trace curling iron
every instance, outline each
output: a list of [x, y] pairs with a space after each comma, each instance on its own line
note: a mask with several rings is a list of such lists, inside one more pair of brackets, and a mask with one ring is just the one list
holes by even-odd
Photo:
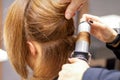
[[[77, 39], [74, 52], [72, 55], [72, 57], [84, 60], [87, 62], [88, 62], [90, 55], [89, 51], [90, 41], [90, 30], [91, 28], [88, 22], [84, 21], [80, 23], [78, 27], [77, 33], [78, 33]], [[57, 77], [53, 80], [57, 80], [59, 78]]]
[[77, 39], [74, 52], [72, 56], [73, 57], [84, 60], [88, 62], [88, 60], [90, 56], [89, 50], [90, 42], [90, 30], [91, 28], [89, 23], [85, 21], [84, 21], [79, 24], [77, 33], [78, 33]]

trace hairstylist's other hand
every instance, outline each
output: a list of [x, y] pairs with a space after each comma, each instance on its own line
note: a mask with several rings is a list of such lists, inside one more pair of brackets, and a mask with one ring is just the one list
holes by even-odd
[[69, 58], [70, 64], [65, 64], [62, 66], [62, 70], [59, 72], [59, 76], [58, 80], [82, 80], [83, 75], [85, 71], [89, 68], [89, 65], [87, 64], [88, 63], [82, 60], [80, 60], [76, 58], [71, 58], [70, 60]]
[[67, 8], [65, 14], [66, 19], [68, 19], [72, 18], [77, 10], [79, 11], [83, 5], [87, 0], [57, 0], [61, 3], [70, 3]]
[[86, 21], [90, 23], [91, 25], [91, 34], [100, 40], [104, 42], [108, 42], [108, 43], [113, 41], [117, 35], [117, 32], [113, 29], [111, 28], [107, 25], [101, 21], [99, 17], [88, 14], [84, 14], [81, 19], [81, 21]]

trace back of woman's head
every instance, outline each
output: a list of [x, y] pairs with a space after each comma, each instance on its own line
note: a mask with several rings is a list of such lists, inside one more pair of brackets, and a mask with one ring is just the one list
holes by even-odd
[[28, 46], [27, 41], [34, 41], [40, 45], [41, 47], [42, 52], [41, 53], [42, 56], [38, 58], [33, 71], [34, 77], [38, 77], [41, 80], [47, 80], [51, 79], [55, 77], [59, 71], [62, 65], [63, 64], [67, 62], [67, 59], [70, 55], [74, 48], [74, 40], [73, 35], [74, 31], [73, 20], [71, 19], [69, 20], [65, 19], [64, 14], [67, 4], [59, 4], [53, 0], [15, 0], [10, 9], [6, 18], [5, 26], [4, 31], [4, 37], [6, 49], [8, 53], [9, 58], [12, 64], [16, 70], [23, 78], [27, 78], [28, 75], [27, 70], [27, 65], [29, 65], [30, 66], [27, 61], [28, 57], [29, 57], [30, 51]]

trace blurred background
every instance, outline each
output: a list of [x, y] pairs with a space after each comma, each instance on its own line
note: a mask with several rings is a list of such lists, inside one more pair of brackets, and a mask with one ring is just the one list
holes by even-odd
[[[111, 27], [115, 28], [119, 28], [120, 26], [120, 10], [119, 6], [120, 0], [88, 0], [88, 1], [85, 5], [83, 9], [79, 12], [77, 12], [77, 15], [75, 17], [75, 26], [77, 26], [79, 22], [79, 18], [80, 18], [82, 14], [87, 13], [101, 17], [108, 25], [109, 23]], [[91, 66], [95, 66], [104, 67], [110, 69], [119, 69], [119, 60], [118, 62], [116, 58], [115, 60], [115, 57], [110, 50], [106, 48], [104, 43], [101, 42], [93, 37], [91, 37], [91, 44], [90, 51], [92, 55], [92, 57]], [[6, 53], [0, 51], [0, 80], [21, 80], [19, 76], [14, 70], [11, 66], [7, 58], [5, 58], [4, 57], [6, 57]], [[6, 15], [8, 9], [11, 4], [14, 0], [0, 0], [0, 47], [4, 50], [5, 50], [4, 47], [3, 42], [2, 33], [4, 22]], [[3, 61], [2, 58], [4, 58]], [[111, 65], [112, 63], [112, 67]]]

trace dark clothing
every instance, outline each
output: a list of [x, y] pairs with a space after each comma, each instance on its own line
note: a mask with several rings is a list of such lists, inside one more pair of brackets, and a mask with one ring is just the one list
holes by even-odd
[[[83, 80], [120, 80], [120, 71], [113, 70], [109, 70], [102, 68], [90, 68], [84, 73]], [[116, 48], [114, 48], [110, 47], [110, 48], [114, 53], [119, 60], [120, 60], [120, 45]], [[109, 48], [108, 45], [107, 47]]]
[[[109, 70], [102, 68], [90, 68], [84, 73], [83, 80], [120, 80], [120, 71], [113, 70]], [[106, 44], [107, 48], [111, 49], [119, 60], [120, 60], [120, 45], [119, 43], [118, 47], [115, 48], [107, 45]]]
[[[106, 44], [106, 47], [111, 50], [113, 51], [113, 52], [120, 61], [120, 43], [117, 47], [113, 47], [111, 46]], [[120, 33], [120, 28], [116, 28], [114, 29], [119, 35]], [[119, 38], [118, 40], [120, 41]]]
[[84, 73], [83, 80], [120, 80], [120, 72], [115, 70], [109, 70], [101, 68], [90, 68]]
[[106, 45], [107, 47], [107, 48], [111, 49], [119, 60], [120, 60], [120, 45], [117, 45], [119, 46], [115, 48], [111, 46]]

